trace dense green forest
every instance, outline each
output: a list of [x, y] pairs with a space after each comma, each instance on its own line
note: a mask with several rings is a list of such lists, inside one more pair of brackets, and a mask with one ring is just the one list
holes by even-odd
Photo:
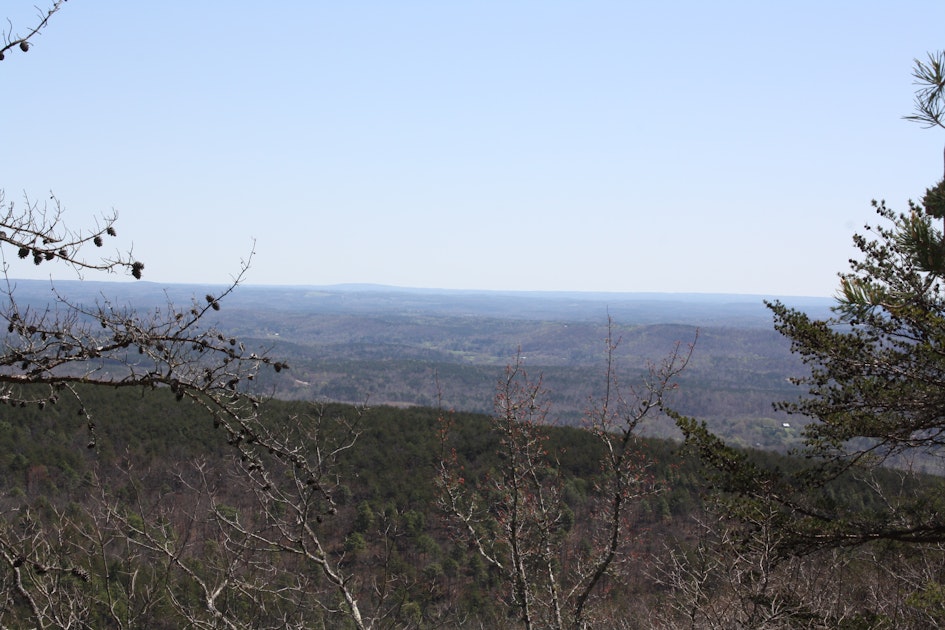
[[[258, 481], [205, 411], [162, 390], [146, 392], [93, 388], [81, 392], [84, 405], [97, 410], [93, 448], [88, 448], [91, 433], [74, 400], [65, 399], [43, 410], [6, 406], [0, 428], [3, 480], [3, 554], [22, 571], [18, 575], [25, 590], [68, 598], [83, 627], [180, 627], [213, 623], [203, 592], [221, 588], [212, 605], [223, 618], [234, 617], [261, 627], [279, 625], [280, 616], [303, 627], [348, 627], [335, 590], [298, 556], [268, 545], [248, 546], [244, 526], [259, 526]], [[436, 480], [444, 455], [443, 429], [448, 422], [453, 461], [470, 486], [493, 484], [505, 464], [501, 438], [489, 416], [421, 408], [318, 406], [303, 402], [269, 401], [263, 411], [271, 427], [304, 432], [317, 426], [320, 447], [356, 440], [331, 463], [330, 484], [335, 507], [311, 520], [326, 555], [334, 559], [377, 627], [516, 627], [515, 608], [498, 569], [487, 565], [444, 510]], [[764, 577], [746, 560], [743, 544], [756, 544], [760, 526], [732, 526], [723, 537], [706, 491], [707, 470], [679, 442], [639, 438], [632, 449], [635, 462], [644, 463], [651, 490], [636, 498], [626, 516], [627, 544], [599, 597], [598, 627], [682, 627], [688, 606], [699, 606], [706, 621], [718, 614], [717, 625], [699, 622], [698, 627], [725, 627], [736, 608], [762, 618], [756, 610], [776, 605], [838, 627], [914, 627], [945, 613], [933, 570], [925, 582], [892, 582], [914, 554], [892, 545], [874, 549], [831, 552], [829, 569], [818, 555], [764, 567]], [[593, 530], [599, 510], [602, 442], [580, 428], [548, 426], [545, 450], [554, 454], [555, 478], [568, 516], [561, 524], [579, 545]], [[880, 496], [870, 484], [850, 477], [833, 483], [826, 494], [856, 499], [867, 510]], [[284, 573], [291, 577], [282, 587], [289, 589], [305, 574], [305, 596], [318, 604], [304, 610], [289, 597], [259, 585]], [[0, 615], [6, 627], [32, 627], [23, 600], [11, 589]], [[793, 460], [758, 450], [750, 455], [760, 466], [790, 468]], [[561, 538], [558, 561], [567, 565], [570, 543]], [[879, 481], [890, 488], [903, 480], [892, 471]], [[826, 602], [804, 601], [816, 587]], [[883, 584], [898, 584], [893, 600]], [[923, 554], [922, 567], [938, 556]], [[842, 570], [843, 582], [829, 583]]]

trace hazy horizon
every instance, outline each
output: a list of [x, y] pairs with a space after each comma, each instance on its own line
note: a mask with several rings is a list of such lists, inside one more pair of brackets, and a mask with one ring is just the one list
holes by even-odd
[[[226, 283], [256, 247], [247, 283], [298, 285], [362, 283], [459, 290], [633, 292], [830, 296], [853, 251], [851, 235], [875, 217], [869, 201], [882, 198], [899, 211], [941, 177], [943, 134], [901, 120], [913, 110], [912, 61], [940, 48], [945, 4], [915, 0], [899, 3], [750, 2], [649, 4], [595, 0], [579, 3], [516, 2], [434, 3], [427, 1], [341, 3], [134, 3], [65, 3], [26, 54], [12, 49], [0, 67], [6, 135], [0, 167], [7, 202], [46, 201], [52, 190], [63, 203], [71, 227], [92, 226], [97, 213], [119, 212], [117, 248], [129, 248], [146, 264], [144, 279], [164, 283]], [[27, 31], [37, 20], [33, 1], [5, 6], [14, 33]], [[45, 278], [50, 268], [12, 262], [11, 275]]]
[[[568, 295], [591, 296], [624, 296], [642, 299], [673, 298], [741, 298], [754, 300], [794, 298], [828, 302], [835, 300], [835, 296], [746, 293], [668, 291], [604, 291], [582, 290], [537, 290], [457, 288], [405, 286], [370, 283], [298, 284], [294, 283], [264, 283], [246, 282], [239, 285], [237, 292], [241, 289], [319, 290], [345, 292], [390, 292], [444, 294], [486, 294], [526, 296], [547, 296]], [[212, 282], [161, 282], [145, 279], [137, 280], [112, 276], [92, 279], [60, 278], [20, 278], [10, 277], [9, 281], [14, 284], [25, 282], [51, 286], [66, 283], [74, 283], [92, 286], [99, 284], [153, 287], [157, 290], [173, 287], [227, 287], [230, 283]]]

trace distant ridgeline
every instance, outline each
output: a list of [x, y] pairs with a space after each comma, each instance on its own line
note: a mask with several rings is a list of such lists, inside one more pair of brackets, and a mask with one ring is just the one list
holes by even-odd
[[[310, 286], [243, 286], [223, 301], [215, 323], [250, 346], [256, 345], [287, 361], [292, 369], [264, 383], [279, 398], [321, 400], [401, 406], [441, 404], [450, 409], [490, 413], [496, 384], [506, 366], [520, 354], [531, 378], [542, 375], [553, 417], [564, 423], [575, 423], [603, 385], [607, 318], [612, 318], [620, 345], [617, 355], [624, 387], [638, 384], [648, 362], [658, 362], [672, 350], [675, 343], [689, 344], [698, 336], [695, 353], [671, 404], [680, 412], [708, 420], [715, 430], [743, 445], [783, 449], [795, 440], [797, 427], [773, 412], [770, 403], [802, 394], [787, 379], [803, 370], [799, 360], [790, 354], [787, 343], [774, 330], [762, 296], [699, 294], [540, 292], [501, 292], [405, 289], [372, 285]], [[223, 287], [129, 282], [56, 281], [55, 288], [71, 300], [87, 303], [107, 301], [118, 308], [128, 305], [140, 311], [172, 304], [183, 306]], [[42, 307], [56, 300], [49, 281], [18, 280], [12, 284], [18, 300]], [[833, 299], [781, 297], [782, 302], [820, 317], [827, 315]], [[647, 429], [655, 435], [674, 435], [670, 422], [657, 422]]]

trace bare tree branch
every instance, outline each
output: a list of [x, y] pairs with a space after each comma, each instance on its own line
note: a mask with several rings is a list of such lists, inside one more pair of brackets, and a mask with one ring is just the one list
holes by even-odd
[[39, 14], [37, 23], [27, 31], [26, 35], [22, 36], [15, 34], [13, 24], [8, 20], [8, 28], [2, 32], [2, 45], [0, 45], [0, 61], [4, 60], [5, 54], [14, 48], [17, 48], [23, 52], [27, 52], [32, 45], [33, 41], [48, 24], [52, 16], [59, 11], [66, 0], [57, 0], [44, 11], [37, 8]]

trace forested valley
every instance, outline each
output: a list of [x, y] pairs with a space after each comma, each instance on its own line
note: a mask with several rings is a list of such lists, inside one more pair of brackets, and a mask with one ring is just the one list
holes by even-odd
[[[64, 282], [10, 281], [6, 295], [7, 345], [0, 410], [2, 621], [5, 627], [124, 628], [929, 628], [945, 622], [945, 582], [939, 510], [942, 482], [937, 449], [935, 388], [917, 398], [916, 383], [934, 383], [937, 356], [925, 322], [900, 345], [898, 327], [874, 347], [857, 331], [864, 320], [879, 331], [891, 320], [871, 313], [868, 298], [850, 276], [846, 301], [788, 298], [767, 302], [751, 296], [701, 296], [457, 293], [373, 287], [255, 287], [240, 284], [206, 287]], [[858, 381], [865, 352], [889, 353], [873, 363], [908, 365]], [[925, 405], [897, 412], [908, 394]]]
[[[254, 251], [223, 286], [148, 284], [145, 265], [119, 237], [114, 210], [74, 227], [55, 193], [12, 201], [0, 187], [0, 338], [0, 628], [349, 629], [505, 628], [542, 629], [921, 629], [945, 626], [945, 251], [945, 181], [938, 181], [900, 212], [874, 201], [875, 221], [853, 236], [854, 253], [833, 300], [732, 296], [445, 292], [377, 287], [257, 287], [246, 285]], [[945, 130], [945, 51], [914, 61], [915, 111], [906, 120]], [[66, 0], [53, 0], [28, 26], [3, 30], [0, 57], [27, 54]], [[15, 279], [18, 264], [58, 271], [47, 283]], [[95, 282], [106, 274], [119, 274], [126, 282]]]
[[[266, 348], [291, 364], [292, 372], [267, 379], [268, 394], [284, 399], [398, 406], [436, 406], [492, 414], [496, 383], [505, 367], [520, 355], [531, 373], [542, 374], [556, 423], [579, 426], [589, 401], [604, 385], [608, 317], [621, 344], [614, 350], [622, 377], [631, 381], [644, 373], [648, 362], [659, 358], [677, 342], [698, 340], [694, 353], [673, 394], [673, 407], [682, 413], [706, 419], [719, 434], [742, 446], [785, 451], [796, 445], [804, 418], [789, 418], [773, 409], [774, 402], [799, 396], [789, 378], [803, 373], [803, 363], [790, 352], [789, 343], [771, 327], [772, 317], [760, 296], [493, 292], [435, 291], [376, 286], [286, 287], [245, 285], [227, 299], [226, 307], [208, 316], [214, 325], [255, 348]], [[169, 298], [179, 303], [220, 287], [162, 286], [142, 281], [133, 285], [64, 281], [57, 286], [91, 306], [106, 293], [116, 304], [132, 304], [141, 309], [161, 308]], [[44, 305], [50, 290], [48, 281], [17, 281], [17, 297], [25, 304]], [[669, 417], [651, 418], [640, 430], [651, 436], [679, 438], [680, 434]], [[825, 316], [833, 302], [827, 298], [787, 298], [812, 316]]]
[[[5, 627], [33, 627], [28, 602], [36, 602], [49, 626], [168, 628], [193, 627], [348, 627], [353, 625], [334, 585], [320, 575], [318, 560], [272, 544], [274, 528], [316, 527], [321, 546], [360, 603], [364, 621], [378, 627], [518, 627], [521, 621], [501, 570], [485, 562], [443, 508], [436, 480], [444, 455], [442, 410], [430, 408], [358, 407], [272, 400], [263, 409], [273, 426], [317, 428], [321, 446], [358, 439], [332, 461], [331, 478], [322, 480], [334, 496], [332, 511], [293, 512], [299, 505], [273, 510], [273, 499], [262, 497], [250, 464], [236, 454], [204, 411], [162, 390], [146, 393], [107, 389], [81, 390], [83, 404], [100, 410], [95, 427], [95, 449], [88, 448], [89, 430], [74, 401], [66, 399], [44, 410], [8, 409], [0, 426], [4, 558], [17, 569], [18, 583], [4, 582], [7, 597], [1, 614]], [[793, 559], [776, 558], [777, 533], [759, 523], [723, 528], [706, 492], [706, 470], [678, 441], [641, 438], [633, 449], [641, 492], [625, 515], [626, 544], [589, 617], [595, 628], [714, 627], [797, 627], [926, 627], [944, 618], [945, 604], [936, 585], [942, 556], [916, 553], [893, 544], [867, 549], [821, 551]], [[548, 427], [547, 451], [555, 453], [553, 477], [563, 503], [555, 534], [556, 560], [565, 568], [590, 544], [599, 517], [602, 443], [587, 431], [571, 427]], [[506, 463], [488, 416], [458, 412], [449, 417], [457, 465], [469, 485], [494, 483]], [[878, 494], [852, 477], [832, 483], [829, 492], [870, 510]], [[790, 468], [793, 460], [758, 450], [750, 456], [761, 465]], [[891, 470], [873, 481], [894, 490], [904, 479]], [[917, 481], [940, 486], [938, 478]]]

